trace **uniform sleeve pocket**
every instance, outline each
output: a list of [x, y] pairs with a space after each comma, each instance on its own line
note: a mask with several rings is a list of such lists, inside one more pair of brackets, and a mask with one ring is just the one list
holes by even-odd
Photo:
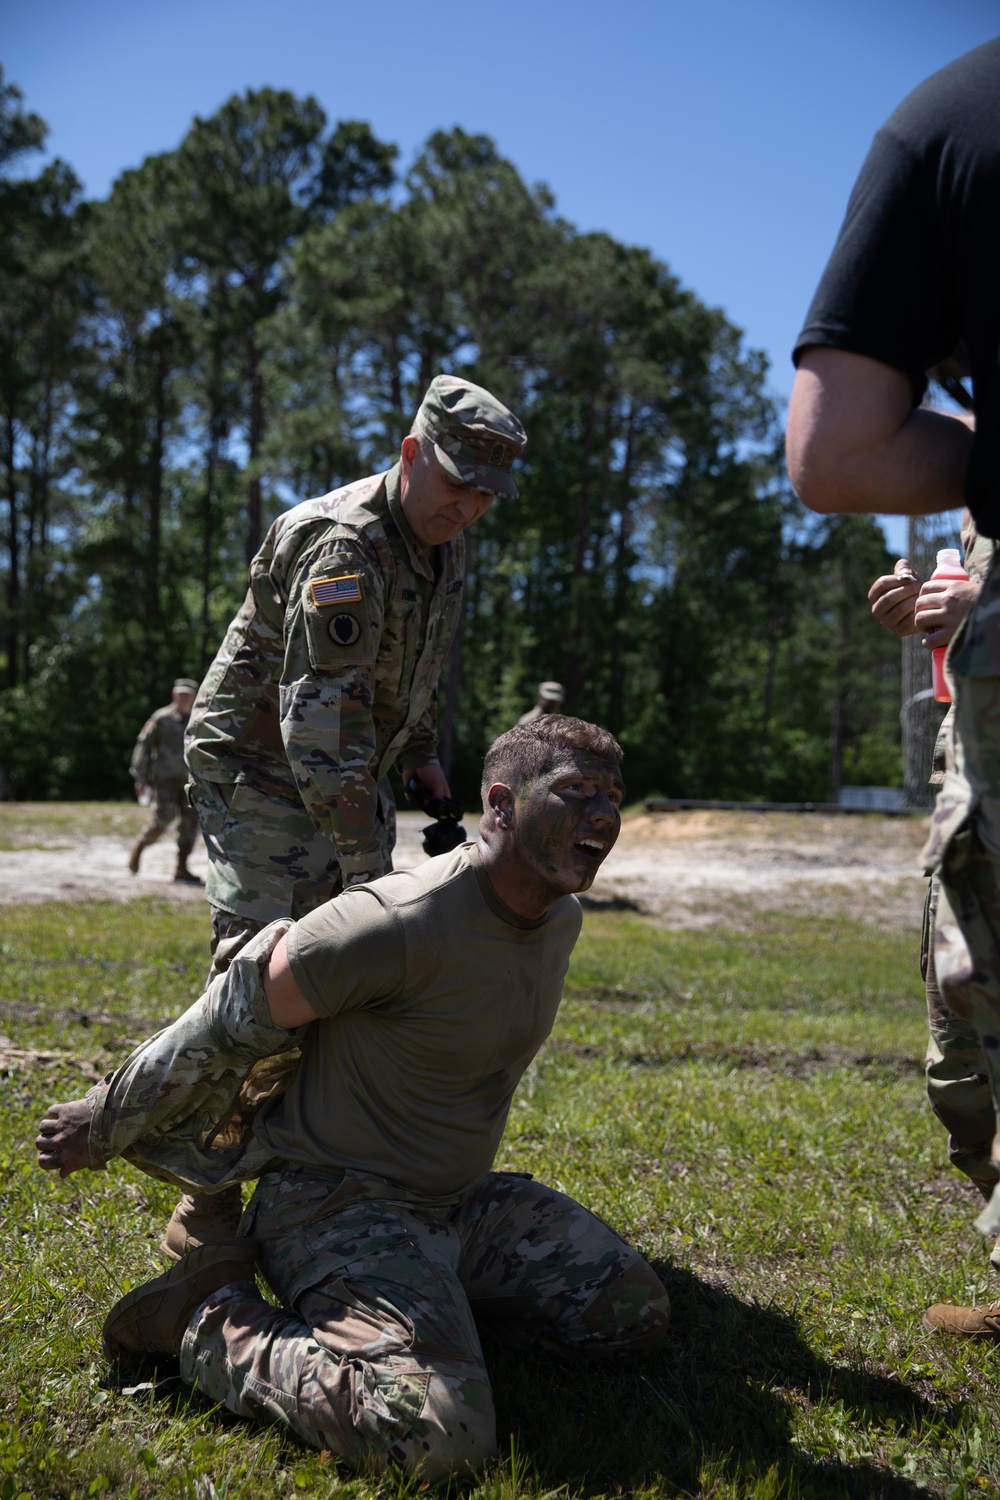
[[345, 667], [372, 665], [375, 658], [375, 635], [372, 625], [366, 580], [360, 573], [348, 573], [328, 564], [313, 570], [302, 584], [302, 616], [310, 663], [314, 671], [337, 671]]

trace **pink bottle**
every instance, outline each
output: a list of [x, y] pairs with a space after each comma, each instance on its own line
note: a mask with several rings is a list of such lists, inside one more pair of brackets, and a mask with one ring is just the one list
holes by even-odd
[[[942, 703], [952, 703], [952, 698], [945, 670], [945, 661], [947, 646], [935, 647], [932, 653], [932, 670], [933, 694], [935, 701]], [[954, 547], [937, 551], [937, 566], [931, 575], [932, 579], [949, 578], [968, 580], [969, 576], [962, 565], [960, 551]]]

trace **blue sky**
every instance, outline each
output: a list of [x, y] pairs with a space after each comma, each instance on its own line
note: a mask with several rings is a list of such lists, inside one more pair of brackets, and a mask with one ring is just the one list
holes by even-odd
[[923, 77], [1000, 31], [997, 0], [703, 0], [699, 6], [670, 0], [508, 0], [502, 5], [431, 5], [394, 0], [159, 0], [3, 0], [0, 61], [50, 127], [49, 147], [73, 166], [90, 195], [104, 195], [119, 170], [177, 144], [194, 114], [211, 114], [231, 93], [265, 84], [317, 95], [331, 119], [362, 118], [400, 147], [404, 164], [432, 129], [456, 125], [490, 134], [528, 180], [548, 183], [562, 213], [582, 229], [602, 229], [627, 242], [649, 246], [702, 299], [721, 308], [771, 360], [773, 389], [786, 396], [792, 379], [788, 354], [839, 225], [851, 184], [877, 126]]

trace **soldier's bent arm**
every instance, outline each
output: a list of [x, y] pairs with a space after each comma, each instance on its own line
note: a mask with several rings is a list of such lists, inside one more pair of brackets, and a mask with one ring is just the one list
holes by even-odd
[[234, 1105], [247, 1072], [259, 1060], [297, 1047], [306, 1028], [289, 1029], [273, 1024], [263, 986], [262, 966], [292, 924], [286, 918], [265, 928], [237, 956], [228, 970], [213, 981], [206, 993], [177, 1020], [136, 1049], [123, 1064], [87, 1094], [91, 1109], [89, 1148], [91, 1167], [99, 1169], [118, 1156], [141, 1162], [147, 1153], [177, 1134], [181, 1125], [188, 1148], [204, 1149], [213, 1132]]
[[315, 826], [334, 843], [346, 885], [377, 878], [389, 869], [389, 854], [378, 812], [378, 790], [374, 764], [377, 745], [373, 711], [384, 616], [384, 585], [376, 564], [361, 545], [347, 539], [318, 559], [304, 559], [291, 583], [285, 618], [285, 657], [280, 692], [281, 735], [299, 794]]

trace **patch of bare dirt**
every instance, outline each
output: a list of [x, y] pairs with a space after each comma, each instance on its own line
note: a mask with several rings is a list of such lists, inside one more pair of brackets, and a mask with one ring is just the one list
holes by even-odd
[[[170, 833], [142, 853], [138, 876], [131, 873], [127, 864], [131, 843], [144, 817], [138, 810], [129, 809], [137, 826], [134, 832], [127, 826], [121, 834], [75, 832], [63, 822], [50, 840], [43, 835], [26, 834], [16, 840], [26, 846], [0, 849], [0, 905], [57, 901], [125, 901], [154, 896], [178, 902], [204, 902], [204, 886], [173, 881], [177, 846]], [[428, 819], [419, 813], [400, 813], [395, 862], [399, 869], [424, 860], [420, 831]], [[207, 872], [207, 855], [200, 837], [188, 862], [189, 869], [203, 881]]]
[[[626, 817], [618, 845], [604, 864], [588, 900], [589, 906], [643, 911], [669, 926], [743, 925], [761, 908], [850, 916], [874, 922], [917, 923], [924, 890], [917, 857], [925, 834], [925, 819], [697, 810]], [[204, 901], [204, 888], [173, 882], [176, 846], [169, 836], [143, 853], [140, 874], [134, 877], [126, 866], [133, 830], [80, 833], [63, 821], [51, 837], [0, 851], [0, 904], [77, 900], [127, 900], [155, 896], [185, 903]], [[422, 862], [421, 833], [426, 817], [406, 810], [398, 815], [397, 869]], [[204, 879], [208, 862], [199, 840], [189, 864]], [[468, 816], [466, 826], [472, 833], [475, 820]]]
[[591, 893], [592, 902], [618, 908], [632, 904], [670, 926], [740, 925], [763, 908], [848, 916], [877, 923], [916, 922], [926, 888], [918, 860], [926, 829], [926, 818], [858, 816], [695, 810], [690, 812], [642, 814], [626, 819], [618, 845], [603, 866]]

